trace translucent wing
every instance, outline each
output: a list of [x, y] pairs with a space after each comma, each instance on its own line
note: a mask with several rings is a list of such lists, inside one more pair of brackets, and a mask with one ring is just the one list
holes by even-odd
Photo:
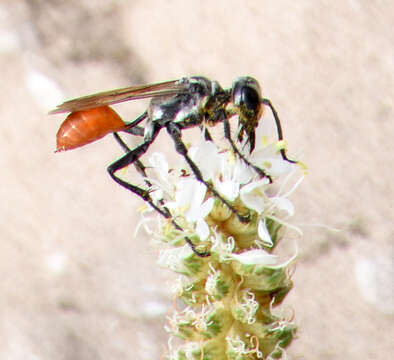
[[101, 106], [114, 104], [126, 101], [147, 98], [170, 95], [174, 95], [183, 92], [185, 89], [182, 79], [152, 84], [134, 86], [101, 92], [67, 101], [62, 104], [57, 106], [54, 110], [50, 111], [49, 114], [53, 114], [69, 112], [74, 112], [80, 110], [84, 110], [99, 107]]

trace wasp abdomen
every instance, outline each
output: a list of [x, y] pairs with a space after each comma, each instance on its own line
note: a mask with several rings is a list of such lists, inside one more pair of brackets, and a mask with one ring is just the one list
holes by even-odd
[[73, 149], [88, 144], [101, 138], [110, 133], [123, 130], [127, 127], [126, 125], [120, 117], [113, 109], [107, 106], [100, 107], [72, 112], [61, 125], [57, 133], [57, 147], [56, 151], [63, 151]]

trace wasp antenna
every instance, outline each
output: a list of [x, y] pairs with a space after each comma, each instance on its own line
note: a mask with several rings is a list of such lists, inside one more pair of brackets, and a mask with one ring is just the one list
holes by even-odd
[[[280, 120], [278, 114], [276, 110], [269, 99], [265, 98], [262, 98], [261, 101], [263, 104], [269, 106], [274, 117], [277, 129], [278, 137], [279, 141], [283, 141], [283, 134]], [[285, 149], [281, 149], [280, 152], [283, 159], [291, 163], [297, 163], [297, 161], [290, 159], [287, 157]]]

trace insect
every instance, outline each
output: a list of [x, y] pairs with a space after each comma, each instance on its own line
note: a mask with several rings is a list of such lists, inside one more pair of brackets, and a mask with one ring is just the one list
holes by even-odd
[[[266, 177], [272, 182], [271, 177], [265, 171], [250, 163], [237, 147], [232, 137], [229, 119], [234, 116], [238, 116], [238, 128], [237, 137], [240, 142], [246, 137], [246, 142], [249, 146], [249, 152], [252, 153], [255, 147], [255, 130], [266, 106], [270, 107], [275, 120], [279, 140], [283, 140], [281, 124], [277, 113], [270, 100], [262, 97], [259, 83], [252, 77], [240, 77], [235, 80], [230, 89], [223, 89], [217, 82], [198, 75], [160, 83], [129, 87], [102, 92], [67, 101], [52, 110], [50, 114], [71, 112], [62, 124], [57, 134], [57, 152], [76, 148], [97, 140], [111, 132], [126, 154], [108, 166], [107, 170], [112, 179], [123, 187], [139, 196], [163, 216], [171, 221], [178, 230], [182, 230], [172, 218], [168, 209], [153, 202], [148, 190], [127, 182], [116, 175], [117, 171], [131, 164], [146, 178], [145, 167], [139, 159], [148, 149], [162, 129], [165, 128], [173, 141], [177, 152], [184, 157], [195, 177], [207, 187], [215, 197], [219, 198], [242, 222], [248, 222], [248, 217], [242, 215], [205, 180], [197, 166], [189, 156], [187, 148], [182, 139], [182, 130], [193, 127], [200, 126], [206, 140], [213, 140], [207, 128], [222, 122], [225, 137], [233, 150], [246, 164], [254, 169], [260, 177]], [[151, 98], [150, 104], [145, 112], [132, 122], [124, 122], [120, 117], [109, 105], [144, 98]], [[143, 142], [133, 149], [129, 148], [119, 136], [120, 131], [143, 137]], [[208, 256], [209, 252], [199, 252], [188, 238], [186, 239], [193, 251], [200, 256]], [[291, 163], [297, 163], [287, 157], [285, 150], [280, 149], [282, 158]], [[138, 124], [145, 122], [143, 127]]]

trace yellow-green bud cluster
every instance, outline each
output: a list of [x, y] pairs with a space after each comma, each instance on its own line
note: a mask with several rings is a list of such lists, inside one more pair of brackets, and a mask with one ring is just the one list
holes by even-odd
[[[179, 264], [172, 269], [184, 275], [176, 295], [187, 305], [183, 310], [175, 312], [169, 320], [168, 330], [174, 335], [184, 340], [183, 344], [170, 349], [167, 358], [177, 360], [229, 360], [281, 358], [284, 349], [290, 344], [296, 332], [296, 328], [292, 321], [280, 318], [272, 314], [273, 307], [280, 304], [292, 286], [288, 268], [284, 266], [271, 266], [272, 252], [283, 235], [283, 226], [270, 218], [266, 218], [266, 227], [273, 243], [271, 247], [256, 249], [255, 241], [258, 236], [258, 221], [262, 216], [240, 205], [239, 200], [236, 209], [248, 214], [250, 221], [246, 224], [240, 223], [237, 217], [217, 201], [207, 219], [212, 235], [206, 240], [200, 243], [197, 234], [191, 233], [192, 226], [183, 223], [190, 239], [202, 250], [210, 249], [211, 256], [206, 258], [200, 257], [187, 248], [175, 248], [183, 253], [173, 259]], [[185, 235], [172, 227], [166, 227], [164, 232], [167, 241], [179, 244], [179, 240]]]

